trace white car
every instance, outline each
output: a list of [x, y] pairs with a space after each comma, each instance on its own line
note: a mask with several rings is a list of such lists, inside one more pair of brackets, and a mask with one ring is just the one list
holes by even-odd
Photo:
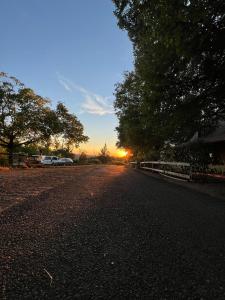
[[59, 159], [59, 158], [55, 156], [46, 156], [41, 160], [41, 164], [46, 165], [54, 165], [56, 161], [57, 162]]
[[72, 165], [73, 164], [73, 160], [70, 158], [61, 158], [53, 162], [53, 165]]

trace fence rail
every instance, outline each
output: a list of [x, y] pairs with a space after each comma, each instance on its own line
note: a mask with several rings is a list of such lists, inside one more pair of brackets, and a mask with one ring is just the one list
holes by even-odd
[[144, 161], [139, 163], [135, 162], [131, 162], [131, 165], [135, 167], [139, 167], [141, 169], [148, 170], [167, 176], [171, 176], [177, 178], [188, 180], [192, 180], [192, 168], [190, 164], [189, 163], [179, 162], [174, 162], [154, 161]]

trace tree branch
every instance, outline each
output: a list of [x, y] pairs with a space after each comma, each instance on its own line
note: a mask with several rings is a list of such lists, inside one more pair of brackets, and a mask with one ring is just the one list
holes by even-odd
[[1, 144], [0, 142], [0, 146], [5, 147], [7, 147], [7, 144]]
[[16, 143], [17, 146], [26, 145], [32, 144], [33, 143], [38, 142], [39, 139], [34, 140], [27, 141], [20, 143]]
[[0, 142], [4, 143], [4, 145], [7, 145], [8, 143], [4, 141], [4, 140], [0, 138]]

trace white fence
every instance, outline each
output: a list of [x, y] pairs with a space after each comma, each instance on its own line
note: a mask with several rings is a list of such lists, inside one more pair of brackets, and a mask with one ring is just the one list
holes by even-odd
[[[142, 169], [150, 170], [150, 171], [159, 173], [160, 174], [167, 176], [184, 179], [187, 180], [191, 180], [192, 178], [192, 169], [190, 164], [189, 163], [179, 162], [174, 162], [154, 161], [142, 161], [144, 162], [140, 162], [139, 167]], [[134, 162], [129, 163], [133, 166], [137, 167], [139, 163], [135, 162]]]

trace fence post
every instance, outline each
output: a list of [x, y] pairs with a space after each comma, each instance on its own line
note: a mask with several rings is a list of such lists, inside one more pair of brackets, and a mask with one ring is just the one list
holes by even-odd
[[190, 181], [192, 181], [192, 164], [190, 162], [190, 170], [189, 171]]

